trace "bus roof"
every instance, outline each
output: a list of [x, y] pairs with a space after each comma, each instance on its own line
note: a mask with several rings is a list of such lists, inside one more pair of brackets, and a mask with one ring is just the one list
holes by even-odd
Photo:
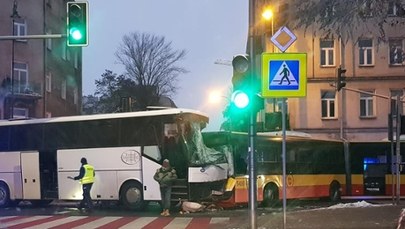
[[189, 114], [193, 114], [199, 116], [204, 122], [208, 123], [209, 119], [206, 114], [196, 110], [180, 108], [169, 108], [165, 109], [160, 109], [143, 111], [129, 112], [116, 113], [100, 114], [87, 115], [65, 116], [49, 118], [30, 119], [8, 120], [0, 120], [0, 126], [22, 125], [26, 124], [49, 123], [69, 122], [78, 121], [84, 121], [108, 119], [114, 119], [136, 117], [163, 116], [166, 115]]
[[[298, 137], [307, 138], [311, 138], [311, 135], [307, 133], [303, 132], [293, 131], [286, 131], [286, 136], [291, 137]], [[277, 137], [282, 137], [283, 135], [282, 131], [275, 131], [271, 132], [259, 132], [256, 134], [260, 136]]]
[[[307, 141], [308, 140], [314, 141], [331, 142], [342, 142], [341, 140], [331, 139], [318, 138], [314, 137], [310, 134], [304, 132], [294, 131], [286, 131], [286, 139], [289, 140]], [[281, 141], [283, 135], [282, 131], [274, 131], [270, 132], [257, 132], [256, 134], [257, 138], [264, 139], [266, 139], [274, 141]], [[220, 134], [224, 135], [228, 135], [231, 134], [235, 136], [248, 136], [248, 132], [240, 132], [234, 131], [230, 132], [224, 131], [206, 131], [208, 132], [203, 132], [203, 135], [207, 137], [216, 137], [214, 136]]]

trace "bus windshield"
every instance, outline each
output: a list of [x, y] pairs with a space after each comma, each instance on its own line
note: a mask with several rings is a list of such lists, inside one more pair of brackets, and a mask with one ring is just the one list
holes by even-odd
[[212, 164], [222, 163], [226, 163], [227, 159], [225, 155], [227, 148], [221, 148], [220, 150], [216, 150], [212, 148], [207, 147], [204, 143], [203, 138], [201, 132], [200, 125], [197, 123], [191, 123], [187, 131], [183, 132], [182, 137], [184, 141], [186, 149], [189, 154], [190, 165], [195, 166], [202, 166]]

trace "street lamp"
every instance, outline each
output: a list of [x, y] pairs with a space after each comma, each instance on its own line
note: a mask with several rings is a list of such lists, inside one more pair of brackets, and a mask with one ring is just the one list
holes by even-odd
[[[274, 32], [274, 16], [273, 12], [270, 8], [266, 8], [266, 10], [265, 8], [262, 14], [262, 17], [267, 21], [271, 20], [271, 36], [273, 36]], [[272, 51], [274, 54], [274, 45], [272, 45]]]
[[223, 96], [222, 96], [220, 91], [216, 90], [214, 90], [209, 92], [209, 97], [208, 97], [210, 105], [211, 104], [216, 104], [220, 103], [223, 98], [227, 98]]
[[[15, 39], [12, 39], [12, 51], [11, 62], [12, 60], [11, 69], [11, 97], [10, 104], [11, 108], [10, 109], [10, 115], [12, 120], [14, 117], [14, 63], [15, 45]], [[15, 23], [16, 19], [18, 19], [22, 17], [18, 14], [17, 7], [17, 2], [18, 1], [14, 0], [12, 14], [10, 17], [12, 18], [12, 27], [13, 25], [12, 31], [12, 35], [15, 36]]]

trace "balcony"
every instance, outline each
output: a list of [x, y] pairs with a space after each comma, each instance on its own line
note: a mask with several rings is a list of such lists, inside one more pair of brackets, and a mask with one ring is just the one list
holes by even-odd
[[42, 98], [42, 91], [41, 84], [39, 83], [22, 83], [18, 81], [14, 81], [14, 85], [10, 85], [12, 84], [6, 80], [4, 80], [2, 85], [3, 89], [3, 93], [5, 94], [5, 97], [18, 99], [16, 98], [27, 99], [34, 99], [34, 100]]

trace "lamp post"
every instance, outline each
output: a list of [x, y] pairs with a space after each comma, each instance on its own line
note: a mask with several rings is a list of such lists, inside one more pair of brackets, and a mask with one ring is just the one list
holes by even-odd
[[[265, 21], [269, 21], [271, 20], [271, 38], [274, 34], [274, 15], [273, 10], [269, 7], [265, 7], [262, 13], [262, 17]], [[266, 124], [265, 123], [265, 119], [266, 101], [264, 101], [264, 111], [262, 111], [261, 116], [263, 121], [263, 125], [265, 129]], [[271, 111], [275, 112], [276, 110], [276, 104], [277, 100], [276, 98], [272, 98], [273, 110]], [[265, 47], [266, 41], [266, 31], [265, 29], [264, 43], [264, 47]], [[274, 53], [274, 44], [272, 44], [272, 53]]]
[[[15, 44], [15, 39], [13, 39], [12, 42], [11, 66], [11, 91], [10, 110], [10, 116], [12, 120], [14, 117], [14, 64]], [[17, 2], [18, 1], [14, 0], [13, 4], [13, 8], [12, 13], [10, 17], [12, 18], [12, 35], [15, 36], [15, 20], [22, 17], [18, 14], [17, 7]]]
[[[266, 8], [266, 10], [265, 8], [262, 14], [262, 17], [267, 21], [271, 20], [271, 36], [273, 36], [274, 32], [274, 16], [273, 12], [270, 8]], [[272, 45], [272, 51], [274, 54], [274, 45]]]

